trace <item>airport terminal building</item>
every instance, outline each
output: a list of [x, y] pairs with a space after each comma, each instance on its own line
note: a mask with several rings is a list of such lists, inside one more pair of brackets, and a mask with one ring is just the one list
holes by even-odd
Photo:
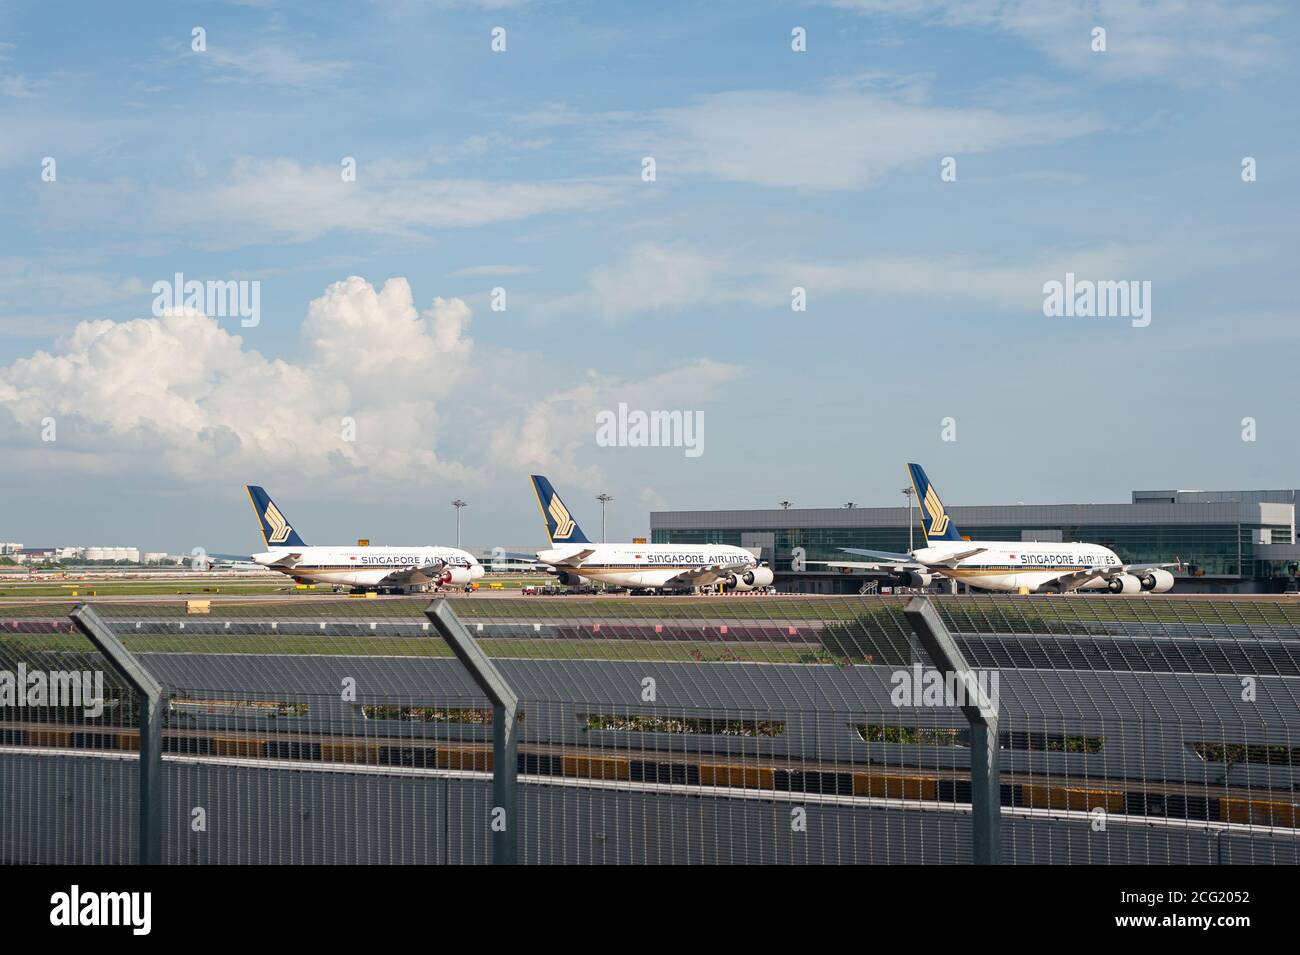
[[[946, 509], [963, 536], [973, 539], [1096, 543], [1112, 548], [1126, 563], [1183, 561], [1176, 589], [1187, 592], [1295, 593], [1300, 587], [1300, 550], [1295, 537], [1295, 490], [1215, 491], [1156, 490], [1132, 492], [1132, 501], [1122, 504], [1009, 505], [950, 507]], [[771, 562], [780, 590], [828, 593], [856, 592], [865, 578], [814, 565], [795, 570], [796, 547], [806, 561], [863, 559], [844, 554], [839, 548], [852, 547], [901, 552], [909, 549], [909, 515], [915, 547], [923, 546], [918, 511], [904, 507], [689, 511], [652, 512], [650, 518], [652, 541], [658, 543], [719, 543], [759, 549], [762, 558]]]

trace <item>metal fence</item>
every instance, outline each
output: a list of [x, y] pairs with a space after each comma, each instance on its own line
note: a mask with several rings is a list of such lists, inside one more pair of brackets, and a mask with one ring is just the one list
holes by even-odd
[[[0, 701], [0, 857], [8, 862], [323, 863], [580, 862], [1131, 862], [1254, 863], [1299, 861], [1300, 605], [1283, 600], [1013, 596], [877, 597], [555, 597], [357, 598], [307, 593], [237, 599], [99, 601], [74, 613], [56, 602], [0, 607], [0, 682], [8, 672], [14, 693]], [[33, 692], [34, 673], [46, 682], [46, 697]]]

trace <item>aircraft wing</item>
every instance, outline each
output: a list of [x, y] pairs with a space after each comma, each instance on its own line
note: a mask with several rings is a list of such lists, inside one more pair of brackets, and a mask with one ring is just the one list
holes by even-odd
[[961, 560], [986, 552], [988, 548], [980, 547], [972, 548], [952, 554], [942, 561], [938, 561], [930, 566], [937, 566], [956, 567]]
[[927, 565], [919, 563], [911, 555], [853, 548], [840, 548], [843, 552], [874, 558], [892, 566], [896, 564], [905, 565], [909, 568], [921, 569], [940, 566], [954, 567], [960, 561], [987, 551], [986, 547], [972, 547], [947, 555], [944, 560]]
[[924, 571], [928, 568], [915, 561], [909, 560], [894, 562], [879, 561], [869, 562], [845, 561], [817, 561], [807, 560], [803, 562], [808, 565], [819, 564], [838, 569], [855, 569], [884, 572], [899, 572], [907, 570]]
[[1182, 569], [1183, 563], [1179, 560], [1172, 563], [1153, 563], [1101, 566], [1094, 566], [1060, 576], [1057, 580], [1062, 587], [1068, 589], [1075, 589], [1099, 578], [1106, 579], [1123, 574], [1138, 574], [1144, 571], [1155, 569], [1172, 568]]
[[1103, 578], [1124, 572], [1124, 568], [1120, 566], [1106, 566], [1096, 565], [1081, 570], [1063, 574], [1056, 578], [1056, 582], [1064, 589], [1076, 589], [1099, 578]]
[[395, 571], [382, 579], [382, 584], [399, 584], [426, 583], [433, 582], [447, 566], [446, 562], [442, 560], [436, 560], [423, 565], [412, 566]]
[[675, 584], [688, 584], [694, 586], [705, 586], [715, 583], [731, 574], [749, 569], [751, 565], [745, 562], [737, 562], [729, 564], [722, 564], [702, 565], [689, 571], [684, 571], [669, 579], [666, 583]]
[[581, 548], [554, 560], [540, 561], [536, 554], [533, 559], [537, 559], [541, 562], [554, 566], [577, 567], [595, 552], [595, 548]]
[[853, 548], [840, 548], [843, 552], [872, 558], [891, 563], [901, 562], [911, 564], [916, 564], [915, 560], [910, 554], [906, 554]]

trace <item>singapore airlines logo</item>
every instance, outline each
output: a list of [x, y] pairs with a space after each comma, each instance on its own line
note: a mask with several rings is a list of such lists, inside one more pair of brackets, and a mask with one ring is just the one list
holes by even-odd
[[554, 539], [567, 539], [573, 533], [576, 523], [572, 518], [558, 496], [553, 495], [548, 510], [551, 517], [556, 525], [553, 534]]
[[931, 514], [931, 528], [929, 533], [935, 536], [942, 536], [947, 530], [949, 523], [949, 519], [932, 485], [927, 489], [924, 499], [925, 508]]
[[276, 544], [285, 542], [292, 529], [286, 520], [273, 503], [268, 501], [268, 505], [264, 513], [264, 518], [271, 531], [267, 538], [268, 544]]

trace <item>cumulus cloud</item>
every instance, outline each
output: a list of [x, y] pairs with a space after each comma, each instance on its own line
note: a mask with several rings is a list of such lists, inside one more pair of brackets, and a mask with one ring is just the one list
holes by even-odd
[[[696, 409], [740, 371], [736, 366], [702, 360], [640, 379], [594, 374], [562, 386], [498, 375], [496, 362], [479, 362], [471, 335], [472, 311], [462, 299], [435, 298], [427, 308], [417, 309], [408, 280], [394, 277], [378, 288], [360, 277], [334, 283], [310, 304], [301, 327], [301, 357], [292, 361], [264, 356], [218, 320], [188, 311], [123, 322], [83, 321], [54, 347], [0, 368], [0, 452], [11, 465], [101, 474], [154, 472], [182, 480], [265, 481], [281, 478], [374, 484], [375, 479], [399, 481], [409, 489], [439, 480], [481, 482], [501, 468], [513, 473], [540, 468], [584, 488], [601, 479], [594, 415], [623, 401], [644, 409]], [[55, 422], [56, 441], [44, 443], [40, 432], [49, 418]]]
[[[362, 474], [407, 479], [423, 476], [465, 479], [474, 469], [439, 458], [440, 402], [468, 368], [473, 348], [466, 334], [471, 312], [462, 301], [436, 299], [430, 308], [417, 313], [406, 279], [392, 278], [379, 289], [354, 276], [329, 287], [310, 307], [303, 329], [305, 357], [298, 363], [266, 358], [212, 318], [189, 312], [118, 323], [103, 320], [82, 322], [50, 352], [42, 351], [0, 369], [0, 408], [7, 412], [5, 443], [30, 457], [69, 450], [73, 464], [90, 462], [97, 471], [155, 468], [186, 478], [282, 472], [305, 476]], [[56, 421], [57, 440], [50, 446], [35, 440], [45, 419]], [[355, 422], [355, 441], [345, 440], [346, 418]]]

